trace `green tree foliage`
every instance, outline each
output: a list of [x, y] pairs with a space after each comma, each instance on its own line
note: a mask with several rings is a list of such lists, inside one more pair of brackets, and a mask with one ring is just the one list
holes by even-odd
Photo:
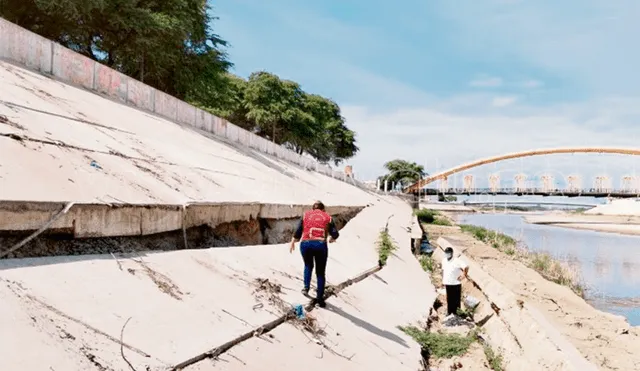
[[348, 129], [336, 103], [324, 97], [307, 93], [295, 82], [281, 79], [276, 75], [262, 71], [253, 73], [247, 80], [227, 72], [232, 65], [224, 50], [227, 43], [212, 31], [213, 20], [207, 0], [0, 0], [0, 16], [137, 79], [221, 117], [245, 129], [290, 148], [300, 154], [306, 153], [325, 163], [333, 161], [336, 165], [358, 153], [355, 133]]
[[384, 182], [387, 181], [390, 188], [392, 183], [401, 184], [403, 188], [419, 180], [427, 174], [425, 171], [423, 166], [413, 162], [409, 162], [401, 159], [397, 159], [385, 163], [384, 166], [387, 170], [387, 174], [379, 177], [380, 185], [381, 189], [384, 188]]
[[5, 18], [76, 51], [179, 98], [185, 98], [191, 89], [197, 89], [204, 85], [214, 88], [223, 83], [222, 75], [231, 65], [222, 49], [227, 43], [212, 32], [209, 26], [213, 20], [209, 15], [209, 8], [204, 0], [0, 0], [0, 14]]

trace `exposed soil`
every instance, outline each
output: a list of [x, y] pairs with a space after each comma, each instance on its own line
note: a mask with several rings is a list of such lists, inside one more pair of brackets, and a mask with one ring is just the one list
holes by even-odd
[[[168, 251], [188, 248], [195, 249], [217, 247], [229, 247], [280, 244], [289, 242], [299, 222], [299, 218], [273, 219], [254, 218], [249, 220], [237, 221], [222, 223], [212, 228], [207, 225], [189, 228], [185, 232], [179, 230], [143, 236], [109, 237], [74, 239], [72, 231], [58, 230], [52, 230], [46, 231], [16, 251], [10, 254], [5, 258], [22, 258], [52, 256], [85, 255], [117, 253], [126, 253], [146, 251]], [[32, 231], [22, 232], [0, 232], [0, 251], [8, 249], [26, 238]], [[343, 213], [332, 216], [337, 228], [342, 229], [360, 210]]]

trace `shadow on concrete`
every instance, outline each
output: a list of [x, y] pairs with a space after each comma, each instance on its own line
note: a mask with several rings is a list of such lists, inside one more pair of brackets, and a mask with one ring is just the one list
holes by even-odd
[[138, 260], [147, 256], [147, 252], [139, 252], [141, 253], [129, 254], [114, 253], [117, 259], [109, 254], [73, 255], [75, 256], [57, 256], [35, 257], [8, 259], [0, 259], [0, 271], [32, 267], [72, 263], [95, 260], [112, 260], [115, 267], [118, 267], [120, 262], [130, 259], [134, 259]]
[[379, 328], [372, 324], [348, 313], [336, 306], [329, 303], [327, 303], [326, 309], [341, 316], [346, 319], [350, 320], [354, 324], [359, 327], [364, 329], [376, 335], [399, 344], [406, 348], [410, 348], [407, 344], [404, 339], [393, 333]]

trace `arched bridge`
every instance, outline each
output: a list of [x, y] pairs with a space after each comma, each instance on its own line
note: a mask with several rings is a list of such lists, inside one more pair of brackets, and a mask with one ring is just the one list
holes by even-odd
[[539, 149], [512, 153], [495, 156], [477, 160], [460, 165], [430, 176], [415, 183], [404, 189], [404, 193], [414, 193], [423, 187], [437, 180], [445, 179], [449, 176], [469, 169], [488, 164], [511, 159], [535, 156], [554, 154], [581, 153], [602, 153], [613, 154], [636, 155], [640, 155], [640, 149], [636, 148], [602, 147], [564, 147], [560, 148]]

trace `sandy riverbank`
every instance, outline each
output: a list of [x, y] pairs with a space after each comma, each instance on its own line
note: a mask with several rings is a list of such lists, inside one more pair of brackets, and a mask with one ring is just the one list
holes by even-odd
[[440, 235], [455, 242], [456, 249], [463, 253], [492, 277], [514, 293], [517, 297], [538, 309], [551, 324], [587, 359], [603, 370], [640, 370], [640, 328], [630, 326], [624, 318], [597, 310], [566, 287], [546, 280], [538, 273], [492, 247], [487, 245], [464, 233], [456, 226], [451, 227], [427, 225], [426, 229], [431, 241], [435, 241]]
[[633, 235], [640, 235], [640, 216], [634, 215], [608, 215], [577, 213], [558, 213], [554, 214], [548, 214], [528, 215], [524, 218], [528, 223], [549, 225], [568, 228], [606, 232]]
[[529, 216], [524, 219], [529, 223], [536, 224], [543, 224], [576, 229], [631, 235], [640, 235], [640, 203], [633, 199], [624, 199], [622, 200], [614, 200], [608, 204], [598, 206], [588, 210], [583, 213], [559, 213]]

